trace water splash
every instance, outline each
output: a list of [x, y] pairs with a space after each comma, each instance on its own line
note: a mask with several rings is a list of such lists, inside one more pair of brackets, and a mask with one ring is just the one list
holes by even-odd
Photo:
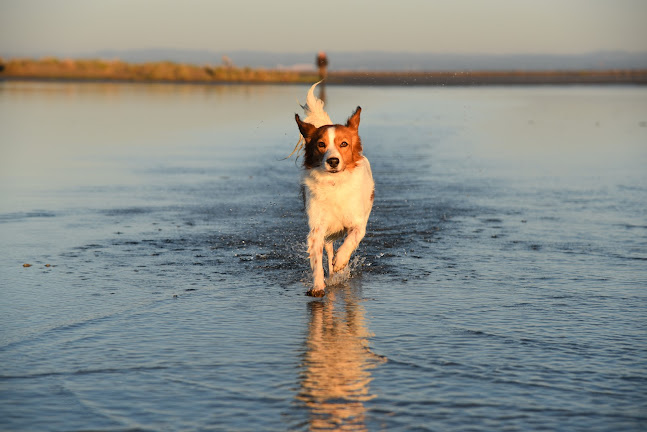
[[344, 285], [348, 283], [351, 278], [353, 274], [356, 274], [361, 271], [365, 261], [365, 258], [361, 256], [356, 256], [351, 259], [349, 263], [344, 269], [329, 276], [326, 280], [326, 286], [335, 286]]

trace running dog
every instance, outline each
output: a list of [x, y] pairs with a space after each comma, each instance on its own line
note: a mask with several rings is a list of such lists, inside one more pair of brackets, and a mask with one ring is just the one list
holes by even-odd
[[[305, 209], [308, 217], [309, 231], [307, 242], [309, 258], [313, 276], [313, 287], [308, 291], [309, 295], [320, 297], [325, 294], [325, 284], [323, 262], [323, 250], [325, 249], [328, 260], [328, 277], [348, 266], [351, 255], [364, 237], [367, 224], [374, 200], [374, 183], [369, 161], [362, 153], [362, 144], [358, 131], [361, 109], [359, 105], [344, 125], [333, 124], [324, 108], [324, 103], [313, 94], [318, 82], [310, 88], [307, 96], [306, 103], [303, 107], [306, 118], [302, 121], [297, 113], [295, 119], [302, 137], [296, 149], [303, 149], [303, 183], [305, 199]], [[344, 241], [336, 251], [333, 250], [333, 242], [345, 236]]]

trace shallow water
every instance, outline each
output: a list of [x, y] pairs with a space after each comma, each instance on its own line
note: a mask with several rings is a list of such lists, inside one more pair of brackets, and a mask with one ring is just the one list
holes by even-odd
[[365, 239], [355, 255], [349, 277], [332, 288], [323, 300], [304, 296], [309, 279], [304, 241], [307, 231], [298, 189], [299, 168], [287, 157], [298, 135], [292, 116], [307, 86], [213, 86], [29, 83], [0, 83], [0, 270], [0, 425], [3, 430], [459, 430], [645, 430], [647, 417], [647, 90], [641, 87], [399, 88], [329, 87], [327, 93], [331, 118], [343, 122], [358, 104], [363, 107], [360, 133], [377, 182], [376, 201]]

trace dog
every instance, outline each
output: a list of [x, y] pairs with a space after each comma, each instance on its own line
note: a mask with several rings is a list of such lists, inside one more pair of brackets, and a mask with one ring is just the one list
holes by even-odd
[[[365, 235], [367, 224], [374, 200], [375, 186], [369, 161], [362, 153], [362, 144], [358, 131], [361, 109], [359, 105], [344, 125], [333, 124], [324, 108], [324, 102], [313, 95], [317, 82], [308, 91], [306, 105], [302, 106], [306, 116], [303, 122], [297, 113], [295, 117], [301, 136], [295, 151], [303, 150], [303, 173], [302, 184], [304, 193], [305, 209], [308, 218], [309, 232], [307, 239], [307, 247], [313, 278], [313, 286], [306, 294], [320, 298], [325, 295], [325, 287], [323, 253], [324, 248], [328, 259], [328, 277], [344, 269], [348, 264], [351, 256]], [[345, 237], [344, 241], [335, 253], [333, 249], [333, 241]]]

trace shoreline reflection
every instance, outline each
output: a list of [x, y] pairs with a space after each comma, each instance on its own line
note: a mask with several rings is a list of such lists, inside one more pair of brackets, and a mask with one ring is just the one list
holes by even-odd
[[344, 285], [331, 288], [324, 299], [320, 301], [313, 301], [308, 304], [309, 314], [308, 334], [305, 343], [306, 350], [300, 373], [300, 390], [297, 399], [306, 405], [309, 411], [309, 422], [310, 430], [366, 430], [365, 421], [366, 410], [364, 403], [376, 397], [370, 390], [371, 369], [387, 360], [370, 351], [369, 342], [370, 333], [364, 316], [365, 312], [358, 295], [353, 288]]

